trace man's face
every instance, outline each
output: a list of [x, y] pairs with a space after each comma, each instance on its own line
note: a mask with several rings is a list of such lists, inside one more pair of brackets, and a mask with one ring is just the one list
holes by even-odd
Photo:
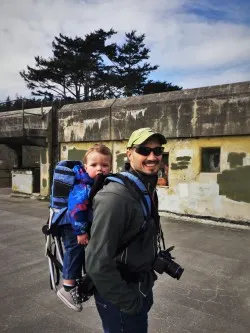
[[[135, 170], [143, 173], [149, 175], [157, 174], [158, 171], [160, 167], [160, 163], [162, 159], [162, 154], [158, 156], [157, 156], [151, 151], [149, 155], [147, 156], [142, 155], [137, 153], [135, 149], [136, 148], [132, 148], [127, 151], [127, 155], [130, 162], [131, 167]], [[143, 146], [151, 148], [161, 147], [161, 145], [160, 141], [156, 138], [150, 138], [147, 140], [142, 144], [139, 146]]]

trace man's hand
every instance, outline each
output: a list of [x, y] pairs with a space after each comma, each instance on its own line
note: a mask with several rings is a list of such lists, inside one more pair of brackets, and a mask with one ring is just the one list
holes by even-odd
[[87, 245], [89, 240], [89, 238], [88, 233], [85, 233], [81, 235], [77, 235], [77, 240], [78, 244], [85, 245]]

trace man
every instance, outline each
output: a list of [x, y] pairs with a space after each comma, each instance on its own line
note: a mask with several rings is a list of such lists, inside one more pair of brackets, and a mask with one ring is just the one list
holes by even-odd
[[[127, 149], [127, 154], [131, 167], [129, 172], [140, 179], [144, 184], [151, 198], [151, 216], [144, 231], [140, 233], [142, 227], [145, 220], [139, 196], [136, 199], [136, 192], [132, 195], [126, 186], [116, 182], [111, 182], [95, 195], [93, 210], [94, 210], [90, 242], [86, 249], [86, 269], [96, 288], [95, 300], [105, 333], [129, 332], [134, 333], [146, 333], [148, 313], [153, 303], [153, 296], [152, 289], [156, 276], [152, 268], [157, 250], [158, 217], [157, 198], [155, 190], [157, 182], [157, 173], [159, 169], [163, 151], [162, 144], [166, 143], [165, 137], [149, 128], [142, 128], [133, 132], [128, 142]], [[126, 243], [130, 244], [121, 252], [117, 254], [117, 249]], [[139, 234], [139, 236], [129, 243], [132, 238]]]

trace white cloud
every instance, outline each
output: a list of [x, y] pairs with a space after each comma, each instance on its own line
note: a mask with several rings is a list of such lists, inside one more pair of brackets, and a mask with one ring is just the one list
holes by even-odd
[[188, 88], [204, 87], [206, 86], [226, 84], [238, 82], [249, 81], [250, 75], [250, 68], [245, 68], [245, 70], [237, 68], [232, 68], [217, 72], [216, 73], [208, 71], [209, 72], [196, 73], [178, 77], [178, 84], [184, 88]]
[[[51, 53], [51, 43], [55, 36], [61, 33], [71, 36], [83, 36], [87, 33], [102, 28], [107, 30], [113, 27], [118, 33], [113, 40], [121, 41], [125, 33], [134, 29], [141, 33], [146, 33], [146, 44], [151, 50], [151, 63], [160, 65], [157, 76], [168, 81], [170, 76], [172, 82], [187, 87], [200, 86], [200, 78], [210, 86], [219, 80], [225, 80], [233, 78], [246, 80], [250, 79], [249, 72], [242, 71], [242, 66], [250, 62], [250, 27], [243, 23], [227, 20], [220, 20], [212, 21], [189, 10], [193, 6], [205, 11], [211, 8], [232, 18], [236, 8], [227, 3], [224, 7], [211, 0], [209, 7], [207, 1], [187, 0], [160, 0], [156, 1], [150, 0], [99, 0], [93, 1], [71, 0], [0, 0], [0, 38], [1, 42], [0, 57], [0, 99], [4, 99], [8, 95], [14, 98], [15, 93], [27, 96], [30, 92], [26, 89], [24, 81], [19, 75], [19, 71], [34, 63], [34, 56], [38, 55], [48, 57]], [[237, 13], [237, 20], [240, 16], [240, 9]], [[213, 74], [216, 69], [219, 74]]]
[[[188, 22], [186, 17], [181, 19], [175, 33], [165, 39], [170, 41], [170, 45], [167, 41], [164, 45], [161, 40], [154, 48], [154, 59], [161, 63], [161, 67], [178, 70], [209, 69], [229, 65], [235, 62], [237, 63], [242, 62], [249, 61], [250, 49], [250, 29], [243, 26], [239, 26], [222, 23], [210, 24], [202, 22]], [[176, 24], [175, 20], [172, 24]]]

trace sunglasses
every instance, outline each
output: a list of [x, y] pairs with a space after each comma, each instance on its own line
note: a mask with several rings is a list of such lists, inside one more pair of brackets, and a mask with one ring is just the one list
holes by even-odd
[[163, 154], [164, 150], [164, 147], [158, 147], [152, 148], [144, 146], [134, 146], [136, 153], [137, 153], [144, 156], [149, 156], [151, 152], [153, 152], [155, 156], [159, 156]]

